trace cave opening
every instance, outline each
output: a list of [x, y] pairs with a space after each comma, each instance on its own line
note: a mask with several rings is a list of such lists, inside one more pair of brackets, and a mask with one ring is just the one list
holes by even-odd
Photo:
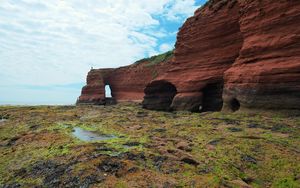
[[177, 89], [176, 88], [172, 83], [165, 81], [154, 81], [146, 86], [145, 91], [144, 89], [145, 94], [144, 99], [142, 104], [144, 108], [148, 109], [155, 110], [172, 111], [171, 106], [173, 99], [177, 93]]
[[240, 109], [240, 103], [236, 98], [232, 98], [234, 99], [231, 99], [229, 105], [230, 103], [230, 109], [234, 112]]
[[114, 95], [110, 85], [108, 84], [106, 84], [105, 87], [105, 105], [115, 105], [117, 102], [114, 97]]
[[221, 110], [223, 106], [222, 91], [223, 93], [223, 82], [219, 82], [215, 83], [207, 84], [207, 86], [202, 90], [203, 94], [202, 104], [199, 108], [199, 111], [203, 112], [212, 111], [221, 111]]
[[106, 84], [105, 87], [105, 98], [112, 98], [112, 92], [111, 88], [109, 84]]

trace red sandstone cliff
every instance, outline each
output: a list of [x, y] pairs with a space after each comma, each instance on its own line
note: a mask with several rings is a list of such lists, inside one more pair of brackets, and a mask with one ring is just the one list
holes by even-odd
[[[269, 0], [210, 0], [206, 6], [196, 11], [194, 16], [188, 19], [178, 33], [175, 54], [175, 59], [171, 69], [148, 84], [145, 93], [144, 107], [151, 109], [166, 109], [199, 111], [220, 110], [223, 106], [223, 110], [236, 110], [240, 108], [271, 108], [300, 109], [300, 38], [300, 0], [283, 0], [279, 1]], [[172, 88], [167, 90], [157, 88]], [[223, 93], [223, 84], [225, 88]]]
[[89, 72], [87, 78], [87, 85], [83, 87], [81, 95], [78, 100], [76, 104], [105, 104], [107, 100], [105, 94], [105, 85], [109, 85], [111, 89], [111, 93], [113, 98], [118, 102], [123, 101], [142, 101], [144, 96], [144, 89], [147, 84], [165, 71], [173, 57], [172, 52], [168, 52], [168, 53], [142, 60], [131, 65], [114, 69], [94, 69]]
[[[222, 109], [234, 111], [240, 108], [300, 109], [300, 0], [210, 0], [207, 4], [196, 11], [194, 15], [185, 22], [178, 34], [173, 60], [169, 63], [157, 64], [150, 69], [142, 64], [109, 70], [107, 75], [102, 72], [108, 70], [94, 70], [89, 73], [87, 86], [84, 87], [79, 102], [87, 102], [97, 103], [106, 98], [103, 94], [104, 84], [110, 84], [115, 98], [119, 101], [124, 100], [140, 100], [144, 97], [143, 104], [144, 108], [160, 110], [218, 111]], [[155, 72], [156, 78], [153, 77], [153, 69]]]
[[[184, 24], [178, 33], [175, 51], [175, 59], [171, 69], [165, 74], [160, 76], [147, 86], [150, 88], [154, 88], [162, 82], [168, 82], [176, 87], [177, 93], [173, 101], [171, 100], [172, 108], [176, 110], [184, 110], [199, 111], [199, 107], [205, 110], [221, 110], [222, 106], [222, 98], [223, 76], [224, 72], [234, 63], [235, 59], [239, 56], [239, 52], [242, 46], [243, 40], [239, 24], [239, 13], [240, 9], [239, 4], [235, 1], [229, 1], [225, 3], [222, 1], [216, 1], [207, 6], [196, 11], [194, 16], [188, 19]], [[160, 108], [155, 105], [161, 98], [162, 93], [153, 94], [146, 89], [146, 94], [144, 104], [145, 108], [155, 109]]]
[[243, 37], [243, 45], [239, 56], [232, 67], [225, 72], [225, 88], [223, 96], [224, 102], [224, 109], [230, 109], [233, 100], [238, 100], [243, 108], [263, 108], [286, 109], [300, 109], [300, 0], [284, 0], [280, 1], [268, 0], [262, 0], [260, 1], [240, 1], [239, 5], [241, 10], [239, 23]]

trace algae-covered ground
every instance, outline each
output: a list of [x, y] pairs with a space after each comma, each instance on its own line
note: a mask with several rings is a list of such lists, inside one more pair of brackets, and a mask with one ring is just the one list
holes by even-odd
[[[300, 117], [288, 115], [270, 114], [265, 115], [240, 113], [225, 114], [220, 112], [214, 113], [162, 112], [150, 111], [143, 109], [137, 104], [120, 104], [113, 106], [50, 106], [28, 107], [0, 107], [0, 152], [0, 187], [121, 187], [214, 187], [300, 187]], [[74, 128], [90, 131], [100, 136], [108, 136], [107, 140], [93, 141], [83, 141], [74, 136]]]

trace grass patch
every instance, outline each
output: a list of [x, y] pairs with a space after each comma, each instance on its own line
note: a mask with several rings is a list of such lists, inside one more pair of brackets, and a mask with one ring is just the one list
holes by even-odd
[[[145, 66], [148, 67], [150, 67], [160, 63], [165, 62], [169, 60], [173, 57], [173, 51], [168, 51], [168, 52], [158, 55], [150, 57], [151, 58], [145, 58], [138, 61], [134, 63], [136, 65], [141, 63], [148, 62]], [[154, 74], [153, 76], [155, 76]]]

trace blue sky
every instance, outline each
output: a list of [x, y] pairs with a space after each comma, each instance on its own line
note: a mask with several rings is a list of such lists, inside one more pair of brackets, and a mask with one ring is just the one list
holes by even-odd
[[26, 104], [30, 105], [39, 104], [73, 104], [80, 94], [81, 88], [85, 83], [86, 75], [91, 67], [98, 68], [117, 67], [130, 64], [139, 59], [164, 52], [173, 48], [176, 38], [176, 33], [187, 17], [191, 16], [200, 5], [204, 4], [206, 0], [74, 0], [2, 0], [0, 6], [0, 104]]

